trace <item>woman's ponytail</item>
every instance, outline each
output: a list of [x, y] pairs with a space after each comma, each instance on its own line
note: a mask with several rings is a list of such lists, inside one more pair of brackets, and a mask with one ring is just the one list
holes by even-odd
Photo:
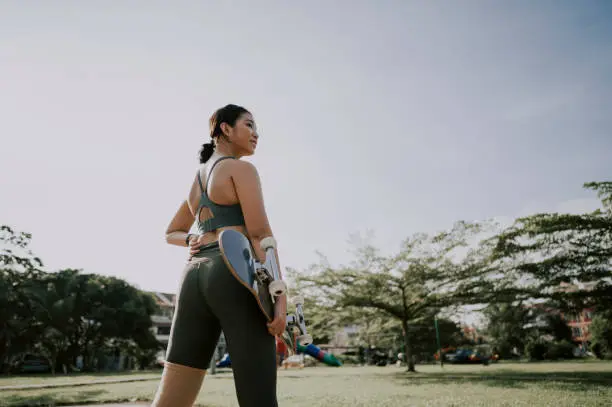
[[212, 142], [203, 144], [199, 154], [200, 156], [200, 163], [202, 164], [207, 162], [213, 154], [214, 152], [214, 145], [212, 141], [213, 140], [210, 141]]

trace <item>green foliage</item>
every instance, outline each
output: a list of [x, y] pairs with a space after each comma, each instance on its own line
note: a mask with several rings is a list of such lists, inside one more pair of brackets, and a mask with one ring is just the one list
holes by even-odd
[[608, 310], [594, 316], [590, 326], [591, 338], [591, 349], [596, 356], [601, 359], [612, 359], [612, 311]]
[[307, 291], [297, 270], [288, 267], [284, 273], [286, 279], [291, 281], [291, 296], [298, 295], [303, 295], [306, 324], [313, 338], [314, 343], [323, 344], [331, 342], [334, 337], [336, 331], [339, 326], [349, 325], [358, 317], [353, 315], [349, 310], [335, 308], [331, 303], [325, 301], [325, 299], [310, 295], [306, 295]]
[[549, 312], [544, 316], [545, 326], [538, 329], [543, 334], [547, 334], [552, 336], [554, 340], [559, 342], [561, 341], [572, 342], [572, 331], [565, 321], [559, 313], [553, 313]]
[[557, 310], [557, 306], [553, 303], [543, 304], [539, 306], [526, 306], [521, 303], [515, 304], [504, 303], [500, 304], [492, 304], [486, 309], [485, 314], [488, 318], [488, 331], [499, 354], [504, 358], [521, 356], [513, 354], [513, 350], [524, 351], [525, 356], [531, 360], [556, 359], [560, 358], [568, 359], [573, 357], [573, 350], [575, 346], [572, 342], [572, 332]]
[[573, 352], [576, 345], [566, 340], [558, 341], [546, 341], [540, 338], [531, 338], [527, 343], [525, 347], [525, 354], [531, 361], [544, 360], [558, 360], [560, 359], [567, 360], [575, 358]]
[[57, 365], [72, 366], [77, 355], [84, 355], [86, 369], [94, 369], [93, 361], [102, 350], [111, 351], [119, 346], [132, 350], [132, 354], [150, 354], [158, 349], [159, 345], [150, 329], [152, 325], [151, 316], [157, 309], [154, 299], [119, 278], [82, 273], [78, 270], [68, 269], [52, 273], [42, 272], [39, 268], [43, 263], [31, 254], [27, 247], [32, 236], [24, 233], [17, 234], [9, 226], [2, 226], [0, 237], [3, 247], [0, 259], [0, 363], [6, 368], [11, 358], [25, 352], [34, 352], [47, 358], [54, 369]]
[[590, 182], [584, 183], [583, 188], [590, 189], [596, 192], [598, 197], [602, 202], [604, 209], [609, 212], [612, 212], [612, 181], [605, 182]]
[[[416, 354], [429, 355], [431, 358], [438, 350], [437, 340], [433, 316], [432, 318], [425, 320], [421, 323], [409, 326], [411, 334], [413, 349]], [[440, 343], [442, 348], [457, 347], [466, 343], [470, 339], [465, 338], [459, 325], [455, 322], [449, 319], [442, 318], [438, 318], [438, 326], [440, 338]]]
[[521, 303], [517, 304], [503, 303], [495, 303], [490, 305], [484, 310], [484, 314], [488, 320], [488, 326], [487, 333], [491, 337], [493, 345], [502, 358], [510, 358], [515, 356], [515, 350], [519, 352], [524, 349], [529, 338], [530, 330], [528, 327], [533, 321], [533, 315], [530, 309], [526, 307]]
[[[377, 248], [367, 244], [356, 247], [354, 262], [347, 266], [333, 267], [324, 259], [307, 270], [294, 274], [301, 291], [307, 297], [316, 298], [323, 303], [328, 317], [339, 321], [343, 319], [361, 320], [363, 326], [368, 321], [394, 320], [403, 335], [405, 352], [408, 357], [410, 370], [415, 370], [410, 357], [417, 327], [434, 322], [432, 316], [440, 309], [458, 304], [482, 302], [486, 291], [479, 283], [477, 276], [484, 258], [481, 250], [469, 249], [469, 243], [476, 235], [484, 230], [485, 224], [457, 222], [451, 230], [434, 235], [416, 234], [405, 240], [399, 253], [392, 256], [383, 256]], [[464, 251], [463, 259], [457, 261], [457, 252]]]
[[560, 341], [556, 341], [549, 343], [548, 349], [546, 355], [547, 359], [552, 360], [565, 359], [563, 360], [573, 359], [574, 357], [573, 350], [574, 352], [575, 345], [569, 341], [565, 340]]
[[542, 339], [536, 338], [531, 338], [525, 346], [525, 354], [530, 361], [544, 360], [548, 351], [548, 343]]
[[[96, 357], [95, 350], [105, 347], [110, 340], [131, 339], [139, 346], [150, 347], [154, 338], [150, 330], [152, 324], [150, 316], [155, 310], [155, 304], [151, 298], [119, 278], [88, 274], [82, 274], [77, 270], [68, 269], [45, 275], [41, 285], [45, 290], [40, 297], [40, 305], [37, 316], [41, 326], [41, 338], [45, 339], [42, 347], [51, 355], [63, 354], [66, 358], [63, 362], [68, 365], [78, 352], [85, 356], [85, 369], [90, 369], [92, 361]], [[48, 330], [57, 331], [59, 335], [48, 335]]]
[[[518, 219], [513, 225], [488, 241], [495, 247], [490, 259], [492, 269], [497, 269], [502, 277], [498, 281], [499, 288], [515, 298], [530, 298], [551, 299], [567, 308], [582, 308], [591, 306], [601, 309], [609, 309], [612, 305], [611, 259], [612, 255], [612, 182], [586, 183], [584, 187], [596, 190], [605, 209], [583, 214], [540, 213]], [[577, 285], [574, 290], [562, 289], [563, 284]]]
[[0, 225], [0, 266], [3, 270], [10, 271], [19, 271], [27, 273], [32, 272], [39, 271], [39, 268], [43, 266], [42, 262], [39, 258], [34, 256], [28, 248], [32, 235], [24, 232], [17, 233], [10, 227], [6, 225]]
[[33, 310], [36, 305], [35, 301], [37, 286], [41, 273], [42, 262], [32, 254], [28, 247], [32, 236], [23, 232], [18, 233], [8, 226], [2, 225], [0, 229], [0, 372], [4, 369], [9, 361], [10, 355], [25, 351], [26, 345], [35, 334], [32, 327], [36, 324]]

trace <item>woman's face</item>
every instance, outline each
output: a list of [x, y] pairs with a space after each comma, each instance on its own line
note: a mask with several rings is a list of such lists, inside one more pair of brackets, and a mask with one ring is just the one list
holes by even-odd
[[237, 120], [233, 128], [228, 126], [229, 134], [229, 138], [233, 147], [237, 149], [240, 155], [250, 155], [254, 154], [257, 144], [258, 136], [254, 119], [250, 113], [243, 113]]

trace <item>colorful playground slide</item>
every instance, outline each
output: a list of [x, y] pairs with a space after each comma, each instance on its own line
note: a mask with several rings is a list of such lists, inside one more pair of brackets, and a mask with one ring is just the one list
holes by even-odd
[[[318, 347], [312, 344], [305, 347], [297, 343], [297, 349], [298, 353], [303, 353], [308, 355], [328, 365], [333, 366], [342, 366], [341, 362], [332, 354], [323, 351]], [[231, 367], [231, 362], [229, 354], [225, 354], [221, 360], [215, 366], [219, 368], [224, 367]]]
[[216, 365], [217, 368], [220, 368], [231, 367], [231, 361], [228, 353], [225, 353], [223, 357]]
[[320, 361], [328, 365], [333, 366], [341, 366], [341, 363], [333, 354], [322, 351], [321, 349], [313, 344], [311, 344], [305, 347], [298, 343], [297, 344], [297, 351], [311, 356]]

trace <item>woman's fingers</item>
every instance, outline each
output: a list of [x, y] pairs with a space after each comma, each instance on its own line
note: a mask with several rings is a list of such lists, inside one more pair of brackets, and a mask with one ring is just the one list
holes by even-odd
[[285, 326], [285, 322], [283, 318], [277, 317], [274, 320], [268, 323], [268, 329], [270, 334], [275, 335], [281, 335], [284, 330]]
[[189, 244], [189, 248], [190, 254], [192, 254], [193, 255], [198, 253], [199, 249], [203, 244], [199, 243], [197, 239], [192, 239]]

